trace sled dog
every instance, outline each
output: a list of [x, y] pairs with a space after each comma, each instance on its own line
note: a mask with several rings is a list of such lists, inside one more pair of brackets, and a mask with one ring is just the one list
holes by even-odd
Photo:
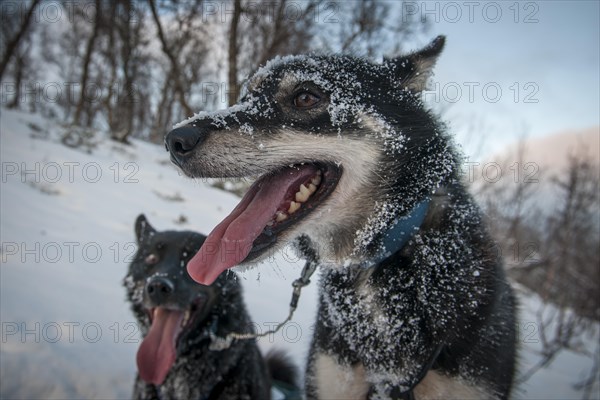
[[420, 99], [445, 42], [440, 36], [421, 50], [377, 63], [346, 55], [277, 57], [251, 76], [239, 103], [223, 111], [200, 113], [178, 124], [164, 139], [173, 162], [189, 177], [251, 177], [257, 179], [234, 210], [209, 234], [203, 246], [187, 265], [192, 278], [208, 285], [228, 268], [261, 260], [272, 250], [306, 237], [319, 258], [321, 273], [319, 310], [306, 373], [306, 394], [309, 399], [469, 399], [506, 399], [510, 393], [515, 367], [515, 300], [479, 209], [461, 181], [460, 158], [444, 126]]
[[127, 297], [144, 337], [137, 354], [138, 375], [134, 387], [133, 399], [205, 399], [238, 400], [269, 399], [273, 378], [295, 388], [295, 367], [282, 352], [270, 352], [264, 362], [255, 340], [233, 341], [231, 347], [219, 351], [210, 349], [211, 334], [221, 337], [232, 331], [250, 331], [253, 326], [244, 304], [240, 285], [234, 273], [224, 274], [209, 286], [201, 285], [193, 281], [185, 271], [185, 264], [200, 248], [205, 239], [204, 235], [188, 231], [156, 231], [143, 215], [139, 215], [134, 226], [139, 246], [124, 282], [127, 289]]

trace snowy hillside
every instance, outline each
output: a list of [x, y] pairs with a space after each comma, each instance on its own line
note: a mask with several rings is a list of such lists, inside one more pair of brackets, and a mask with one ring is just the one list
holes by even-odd
[[[63, 146], [58, 139], [61, 128], [35, 116], [3, 110], [1, 118], [2, 178], [1, 205], [1, 235], [2, 243], [1, 296], [2, 338], [0, 376], [2, 398], [128, 398], [134, 374], [139, 332], [134, 328], [121, 282], [134, 249], [133, 221], [142, 211], [157, 229], [190, 229], [208, 233], [238, 201], [233, 195], [182, 177], [171, 164], [163, 147], [133, 140], [132, 147], [109, 141], [103, 142], [90, 154]], [[247, 303], [258, 329], [264, 330], [287, 317], [292, 281], [298, 277], [303, 265], [291, 254], [275, 257], [270, 265], [244, 274]], [[263, 349], [274, 345], [287, 348], [301, 364], [307, 347], [316, 301], [316, 284], [303, 290], [299, 309], [292, 325], [272, 338], [260, 341]], [[188, 219], [186, 224], [175, 223], [181, 215]]]
[[[208, 233], [239, 201], [234, 195], [210, 187], [207, 183], [183, 178], [172, 165], [163, 147], [135, 140], [128, 146], [105, 140], [106, 135], [99, 134], [97, 146], [89, 151], [69, 148], [59, 142], [64, 128], [38, 116], [20, 112], [1, 110], [0, 137], [2, 170], [0, 224], [1, 243], [0, 300], [2, 335], [0, 354], [0, 395], [2, 399], [25, 398], [128, 398], [135, 372], [135, 355], [139, 342], [139, 334], [129, 311], [121, 281], [135, 249], [133, 222], [139, 213], [144, 213], [157, 229], [189, 229]], [[248, 307], [259, 331], [265, 331], [287, 316], [292, 281], [299, 276], [303, 263], [289, 251], [275, 256], [257, 268], [241, 274]], [[588, 367], [589, 360], [573, 353], [563, 353], [549, 368], [538, 373], [516, 393], [518, 398], [539, 399], [576, 399], [582, 396], [571, 387]], [[314, 281], [303, 293], [294, 319], [280, 332], [259, 342], [263, 350], [275, 346], [287, 349], [303, 369], [316, 309], [316, 285]], [[539, 340], [529, 324], [535, 321], [531, 310], [540, 301], [531, 295], [522, 296], [523, 315], [519, 327], [524, 348], [522, 365], [532, 365]]]

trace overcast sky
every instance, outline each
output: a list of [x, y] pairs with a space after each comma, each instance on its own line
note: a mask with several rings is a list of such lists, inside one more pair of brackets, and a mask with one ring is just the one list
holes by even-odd
[[599, 71], [599, 33], [600, 10], [598, 1], [504, 1], [490, 2], [468, 1], [446, 2], [408, 2], [403, 12], [423, 15], [433, 23], [429, 35], [443, 34], [447, 36], [446, 48], [437, 65], [429, 101], [451, 103], [445, 114], [453, 130], [463, 137], [466, 130], [475, 131], [491, 136], [492, 140], [486, 140], [485, 153], [494, 152], [499, 147], [525, 134], [530, 137], [552, 134], [559, 131], [587, 128], [599, 125], [599, 92], [600, 88]]

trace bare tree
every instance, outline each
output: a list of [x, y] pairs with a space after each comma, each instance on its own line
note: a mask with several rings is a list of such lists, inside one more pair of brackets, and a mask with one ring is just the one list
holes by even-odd
[[79, 124], [82, 112], [84, 107], [86, 96], [86, 89], [88, 84], [90, 64], [92, 56], [95, 50], [94, 45], [98, 37], [99, 30], [102, 23], [102, 9], [100, 0], [95, 0], [95, 16], [91, 33], [87, 39], [87, 43], [82, 66], [81, 86], [81, 90], [78, 102], [76, 108], [73, 120], [73, 124]]
[[388, 22], [391, 9], [400, 10], [401, 1], [393, 4], [371, 0], [344, 2], [329, 2], [322, 0], [309, 0], [301, 2], [294, 2], [287, 0], [270, 1], [266, 0], [255, 1], [233, 0], [223, 4], [232, 4], [233, 10], [229, 27], [228, 44], [228, 104], [232, 104], [237, 100], [242, 79], [258, 67], [277, 55], [302, 54], [313, 51], [320, 52], [342, 52], [362, 56], [373, 57], [378, 54], [399, 52], [402, 43], [428, 27], [421, 20], [394, 18], [392, 23]]
[[234, 10], [229, 33], [228, 44], [228, 84], [230, 89], [228, 95], [228, 104], [231, 105], [235, 103], [237, 99], [237, 90], [234, 89], [238, 86], [238, 56], [239, 52], [238, 37], [238, 28], [242, 12], [241, 0], [234, 0]]
[[362, 46], [366, 55], [373, 57], [376, 49], [378, 46], [374, 41], [383, 31], [385, 25], [386, 17], [389, 13], [389, 5], [384, 3], [373, 0], [365, 0], [357, 4], [350, 12], [351, 24], [341, 24], [341, 33], [340, 38], [342, 51], [355, 53], [359, 51]]
[[162, 2], [159, 9], [157, 4], [149, 0], [154, 23], [166, 61], [158, 60], [158, 64], [162, 68], [163, 76], [156, 79], [160, 84], [160, 89], [156, 98], [156, 108], [149, 138], [157, 142], [162, 141], [164, 134], [175, 121], [192, 115], [194, 111], [205, 108], [205, 104], [194, 99], [194, 95], [202, 92], [202, 79], [209, 79], [211, 72], [206, 61], [215, 57], [209, 54], [209, 47], [207, 43], [210, 37], [207, 26], [211, 23], [202, 13], [204, 0], [196, 0], [187, 2], [169, 1]]
[[[36, 37], [46, 61], [56, 65], [65, 82], [76, 88], [50, 106], [60, 110], [65, 120], [84, 127], [108, 126], [112, 138], [125, 142], [132, 133], [158, 142], [174, 122], [198, 110], [215, 107], [206, 100], [207, 87], [225, 77], [228, 84], [227, 102], [236, 102], [243, 78], [258, 67], [277, 55], [300, 54], [312, 51], [347, 51], [366, 56], [375, 54], [386, 43], [394, 43], [406, 37], [390, 36], [389, 32], [413, 32], [420, 21], [404, 21], [384, 22], [392, 5], [369, 0], [357, 2], [335, 3], [322, 0], [307, 0], [302, 2], [258, 0], [222, 0], [216, 4], [234, 11], [212, 15], [204, 13], [209, 5], [203, 0], [148, 0], [144, 2], [129, 0], [102, 1], [98, 0], [85, 0], [74, 7], [68, 0], [61, 0], [65, 10], [70, 8], [74, 11], [67, 27], [42, 25], [42, 31], [59, 35], [60, 46], [52, 46], [44, 32]], [[30, 61], [25, 53], [20, 53], [15, 65], [23, 67]], [[153, 43], [159, 43], [161, 53], [153, 52]], [[100, 99], [92, 93], [94, 89], [101, 90]], [[224, 35], [225, 48], [217, 44]], [[86, 10], [95, 9], [95, 14], [86, 15]], [[11, 32], [18, 33], [13, 20]], [[17, 95], [13, 105], [20, 104]], [[31, 19], [32, 7], [27, 15]], [[227, 74], [218, 73], [223, 68]]]
[[172, 77], [176, 93], [177, 93], [179, 102], [188, 116], [193, 114], [193, 110], [188, 104], [186, 97], [187, 91], [185, 86], [182, 81], [182, 75], [180, 71], [179, 62], [176, 58], [173, 51], [172, 46], [167, 40], [163, 30], [154, 0], [148, 0], [154, 21], [156, 25], [158, 36], [161, 42], [162, 50], [169, 59], [172, 72], [171, 77]]
[[[579, 315], [600, 321], [600, 299], [593, 295], [600, 292], [600, 272], [597, 268], [600, 264], [600, 215], [599, 176], [598, 167], [585, 158], [571, 156], [565, 176], [553, 179], [562, 196], [562, 206], [548, 218], [545, 239], [545, 250], [548, 265], [542, 287], [543, 299], [550, 299], [560, 305], [571, 307]], [[570, 289], [577, 287], [577, 292]]]
[[[585, 348], [584, 334], [597, 335], [596, 325], [600, 318], [600, 301], [597, 295], [600, 291], [600, 179], [598, 166], [585, 156], [570, 156], [567, 166], [550, 179], [551, 185], [539, 193], [534, 190], [538, 185], [533, 185], [525, 179], [501, 181], [484, 181], [476, 190], [478, 198], [483, 199], [486, 211], [490, 218], [493, 231], [499, 243], [499, 250], [509, 266], [509, 276], [538, 294], [541, 299], [541, 305], [535, 312], [538, 332], [542, 347], [539, 360], [519, 377], [521, 382], [526, 381], [538, 371], [550, 365], [562, 351], [567, 349], [590, 357], [594, 361], [587, 378], [576, 385], [588, 397], [598, 373], [598, 348]], [[518, 148], [517, 166], [524, 166], [525, 149], [522, 143]], [[541, 202], [539, 196], [548, 196], [553, 193], [555, 203]], [[501, 164], [501, 170], [510, 171], [510, 163]]]
[[[12, 98], [7, 98], [7, 108], [14, 108], [20, 107], [26, 104], [31, 111], [37, 111], [36, 96], [35, 91], [39, 89], [29, 83], [39, 74], [36, 68], [37, 60], [31, 55], [32, 39], [36, 32], [36, 27], [32, 24], [36, 21], [35, 11], [39, 2], [33, 1], [28, 6], [25, 2], [2, 4], [6, 7], [0, 7], [0, 20], [1, 24], [0, 33], [2, 37], [0, 52], [2, 56], [0, 63], [0, 80], [8, 76], [12, 77]], [[23, 96], [24, 88], [27, 92], [27, 96]]]
[[429, 28], [429, 23], [414, 16], [403, 12], [403, 1], [391, 2], [383, 2], [376, 0], [363, 0], [358, 1], [333, 3], [335, 13], [330, 14], [332, 21], [326, 21], [321, 26], [330, 28], [325, 30], [329, 33], [322, 38], [322, 44], [328, 51], [336, 51], [374, 58], [387, 55], [393, 55], [405, 50], [405, 46], [421, 34], [426, 32]]
[[2, 22], [2, 32], [3, 40], [6, 44], [0, 62], [0, 80], [1, 80], [8, 65], [12, 59], [22, 40], [30, 28], [32, 18], [34, 11], [41, 0], [33, 0], [22, 19], [22, 20], [15, 19], [14, 16], [7, 13], [0, 13], [0, 22]]
[[[9, 65], [9, 70], [12, 70], [12, 76], [14, 80], [14, 88], [15, 86], [14, 96], [8, 105], [8, 108], [15, 108], [19, 107], [22, 101], [21, 94], [23, 85], [27, 77], [34, 75], [31, 66], [33, 62], [30, 56], [31, 41], [29, 37], [24, 37], [21, 42], [20, 48], [16, 50], [13, 56], [12, 69]], [[35, 102], [29, 102], [33, 110], [35, 110]]]
[[[145, 104], [144, 99], [150, 95], [151, 73], [148, 66], [151, 60], [147, 48], [148, 42], [145, 37], [147, 28], [145, 21], [146, 9], [139, 3], [132, 0], [119, 0], [115, 19], [111, 24], [116, 27], [116, 37], [111, 39], [119, 44], [119, 48], [108, 48], [105, 54], [108, 60], [115, 56], [119, 61], [120, 73], [116, 71], [119, 78], [110, 90], [114, 99], [108, 99], [113, 106], [111, 112], [112, 118], [109, 122], [112, 139], [126, 143], [135, 130], [137, 125], [141, 128], [150, 109]], [[106, 60], [102, 64], [110, 62]], [[109, 22], [107, 26], [112, 26]]]
[[[242, 78], [258, 67], [277, 55], [294, 54], [300, 54], [308, 51], [314, 34], [313, 28], [317, 24], [312, 13], [323, 0], [309, 0], [302, 2], [291, 2], [287, 0], [280, 0], [276, 2], [263, 0], [257, 1], [251, 1], [233, 0], [233, 10], [228, 33], [228, 54], [227, 58], [228, 70], [228, 104], [233, 104], [237, 99]], [[293, 6], [293, 12], [290, 16], [290, 10]]]
[[600, 212], [599, 180], [598, 167], [585, 158], [579, 158], [572, 156], [569, 160], [568, 168], [565, 174], [554, 179], [555, 184], [561, 195], [562, 205], [547, 218], [542, 237], [542, 261], [528, 270], [528, 279], [523, 279], [530, 287], [534, 285], [544, 302], [537, 312], [538, 327], [542, 344], [542, 353], [539, 362], [524, 373], [522, 380], [526, 380], [540, 369], [549, 365], [561, 351], [567, 349], [587, 355], [594, 360], [588, 378], [577, 385], [580, 390], [584, 390], [584, 398], [589, 398], [591, 388], [597, 378], [600, 347], [597, 343], [596, 349], [586, 349], [582, 344], [581, 338], [587, 331], [597, 336], [594, 321], [600, 321], [600, 301], [597, 295], [600, 291], [600, 228], [599, 224]]

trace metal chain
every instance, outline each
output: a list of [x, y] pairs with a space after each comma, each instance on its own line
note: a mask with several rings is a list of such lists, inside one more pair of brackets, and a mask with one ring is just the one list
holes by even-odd
[[293, 289], [292, 297], [290, 303], [289, 313], [286, 319], [280, 323], [273, 329], [260, 334], [254, 333], [246, 333], [230, 332], [224, 337], [217, 336], [215, 332], [211, 330], [210, 335], [211, 342], [208, 349], [215, 351], [220, 351], [228, 349], [234, 340], [246, 340], [260, 338], [278, 332], [285, 324], [291, 320], [298, 304], [302, 288], [310, 284], [310, 279], [316, 270], [318, 263], [316, 257], [314, 257], [314, 252], [309, 252], [310, 257], [308, 259], [302, 271], [301, 276], [292, 283]]

